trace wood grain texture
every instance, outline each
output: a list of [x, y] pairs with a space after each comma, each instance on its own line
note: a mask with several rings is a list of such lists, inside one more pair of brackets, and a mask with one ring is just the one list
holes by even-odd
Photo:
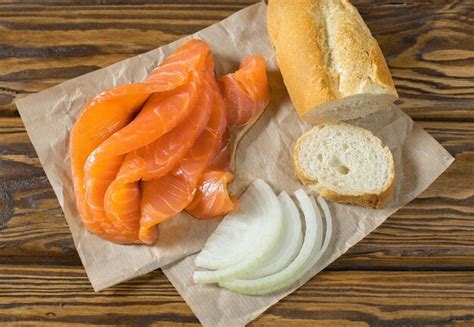
[[[198, 321], [161, 272], [157, 271], [98, 294], [93, 293], [74, 247], [65, 219], [13, 103], [14, 99], [160, 46], [207, 26], [256, 1], [207, 0], [149, 1], [99, 0], [50, 0], [32, 1], [8, 0], [0, 2], [0, 324], [43, 325], [97, 324], [156, 325], [197, 325]], [[307, 284], [262, 315], [253, 325], [328, 326], [348, 325], [377, 326], [474, 325], [474, 85], [474, 1], [372, 1], [354, 1], [378, 41], [387, 59], [400, 95], [399, 106], [440, 142], [456, 159], [452, 166], [419, 197], [391, 217], [380, 227]]]
[[[77, 6], [78, 1], [71, 1], [66, 5], [57, 6], [57, 1], [47, 1], [47, 6], [13, 3], [0, 5], [0, 110], [5, 115], [15, 115], [13, 100], [16, 96], [38, 91], [69, 79], [154, 48], [201, 29], [256, 1], [164, 1], [159, 6], [146, 1], [141, 6], [111, 5], [87, 5]], [[462, 119], [473, 120], [472, 102], [474, 98], [474, 19], [472, 1], [443, 1], [379, 2], [361, 1], [356, 4], [386, 56], [401, 98], [401, 107], [415, 119], [445, 120]]]
[[[467, 272], [396, 272], [374, 271], [370, 272], [348, 271], [325, 271], [312, 279], [303, 287], [271, 308], [250, 325], [257, 326], [316, 326], [422, 326], [445, 325], [449, 323], [464, 323], [468, 325], [474, 323], [474, 274]], [[140, 326], [171, 324], [197, 325], [198, 321], [163, 274], [157, 271], [94, 295], [81, 268], [75, 267], [60, 268], [36, 265], [21, 267], [14, 265], [1, 265], [0, 270], [0, 322], [20, 322], [32, 325], [79, 324], [83, 325], [104, 324], [114, 324]]]

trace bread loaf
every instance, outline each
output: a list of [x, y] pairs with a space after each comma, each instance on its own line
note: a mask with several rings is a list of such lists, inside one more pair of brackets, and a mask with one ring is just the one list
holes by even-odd
[[277, 62], [280, 68], [284, 81], [296, 110], [301, 118], [312, 123], [340, 121], [360, 117], [376, 111], [388, 109], [398, 97], [388, 68], [379, 46], [355, 7], [345, 0], [268, 0], [267, 23], [269, 36], [276, 53]]
[[375, 136], [369, 131], [362, 128], [343, 123], [327, 123], [315, 127], [301, 136], [296, 143], [293, 156], [296, 173], [300, 180], [313, 191], [330, 200], [338, 202], [355, 204], [366, 207], [380, 208], [384, 206], [391, 196], [395, 183], [395, 169], [392, 155], [389, 149], [383, 145], [381, 140]]

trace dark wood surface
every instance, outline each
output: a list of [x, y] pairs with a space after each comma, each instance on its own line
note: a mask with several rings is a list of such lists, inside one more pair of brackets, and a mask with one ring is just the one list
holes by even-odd
[[[44, 0], [36, 1], [0, 0], [0, 323], [33, 325], [70, 324], [125, 324], [130, 325], [199, 324], [193, 314], [161, 272], [157, 271], [97, 294], [93, 292], [74, 247], [64, 216], [39, 162], [13, 102], [15, 98], [39, 91], [74, 77], [157, 47], [203, 28], [254, 2], [250, 1], [122, 1], [118, 0], [74, 1]], [[383, 225], [299, 290], [271, 308], [252, 324], [257, 325], [328, 325], [416, 326], [435, 325], [474, 326], [474, 1], [366, 1], [355, 3], [380, 44], [387, 59], [400, 95], [400, 107], [440, 142], [457, 159], [450, 168], [419, 197], [388, 219]]]

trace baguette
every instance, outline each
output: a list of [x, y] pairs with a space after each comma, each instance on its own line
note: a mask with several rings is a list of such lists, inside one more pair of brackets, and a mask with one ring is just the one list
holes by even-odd
[[398, 96], [388, 68], [380, 48], [355, 7], [345, 0], [269, 0], [267, 15], [267, 26], [270, 40], [275, 50], [277, 62], [292, 101], [300, 117], [312, 123], [333, 122], [361, 117], [374, 112], [390, 108]]
[[296, 173], [300, 180], [310, 188], [312, 192], [318, 193], [325, 198], [337, 202], [354, 204], [365, 207], [380, 208], [384, 206], [390, 198], [395, 184], [395, 168], [392, 155], [389, 149], [383, 145], [381, 140], [375, 136], [369, 131], [362, 128], [343, 123], [327, 123], [315, 127], [301, 136], [298, 140], [294, 149], [293, 159]]

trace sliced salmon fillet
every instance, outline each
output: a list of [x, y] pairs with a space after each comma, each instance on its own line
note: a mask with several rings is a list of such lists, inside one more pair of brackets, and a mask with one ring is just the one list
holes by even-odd
[[[129, 149], [122, 147], [121, 142], [126, 146], [131, 143], [117, 141], [116, 147], [120, 149], [119, 154], [110, 154], [103, 150], [103, 145], [110, 145], [109, 140], [133, 123], [133, 121], [122, 129], [112, 135], [90, 154], [84, 166], [85, 190], [85, 203], [86, 207], [95, 220], [100, 222], [105, 232], [110, 235], [123, 233], [126, 231], [117, 230], [110, 224], [105, 213], [104, 204], [104, 198], [106, 190], [115, 178], [120, 168], [124, 158], [124, 154], [120, 154], [120, 152], [126, 153], [134, 150], [133, 144]], [[156, 105], [154, 109], [158, 118], [161, 112], [166, 113], [162, 116], [172, 115], [176, 116], [169, 120], [173, 125], [167, 127], [165, 123], [160, 124], [156, 130], [158, 137], [165, 131], [173, 128], [177, 119], [184, 119], [189, 110], [185, 107], [192, 104], [184, 97], [179, 97], [173, 94], [166, 98], [165, 97], [169, 93], [159, 93], [152, 96], [145, 105], [150, 104]], [[182, 107], [181, 112], [176, 112], [177, 105]], [[154, 131], [153, 126], [146, 127], [148, 131]], [[126, 243], [133, 243], [138, 240], [131, 240]], [[194, 88], [190, 88], [187, 92], [193, 92]], [[145, 144], [138, 144], [142, 146]]]
[[128, 244], [138, 243], [153, 244], [158, 236], [157, 224], [173, 217], [184, 209], [198, 218], [204, 219], [222, 215], [238, 207], [238, 201], [229, 195], [227, 188], [233, 177], [229, 171], [231, 126], [239, 127], [258, 117], [268, 101], [269, 95], [265, 71], [265, 61], [260, 56], [251, 56], [244, 59], [238, 71], [223, 77], [217, 83], [214, 73], [214, 65], [210, 50], [204, 42], [190, 39], [181, 46], [158, 67], [154, 69], [144, 82], [117, 87], [102, 93], [89, 101], [83, 109], [71, 132], [71, 164], [78, 209], [82, 219], [89, 230], [103, 238], [117, 243]]
[[125, 158], [116, 177], [107, 188], [104, 199], [104, 207], [107, 218], [117, 230], [123, 230], [131, 234], [138, 243], [138, 233], [140, 214], [140, 204], [141, 194], [139, 182], [144, 170], [145, 165], [144, 158], [144, 151], [140, 149], [128, 153]]
[[239, 126], [248, 123], [254, 117], [258, 117], [268, 103], [269, 99], [269, 94], [268, 81], [265, 67], [266, 63], [265, 59], [261, 56], [246, 56], [241, 62], [239, 70], [233, 73], [222, 76], [219, 80], [219, 84], [224, 97], [227, 113], [228, 127]]
[[186, 208], [187, 212], [197, 218], [202, 219], [208, 219], [222, 216], [230, 212], [238, 210], [239, 206], [237, 198], [229, 195], [227, 185], [233, 180], [233, 174], [227, 171], [219, 170], [208, 170], [203, 174], [195, 195], [192, 201]]
[[[138, 237], [139, 224], [141, 215], [140, 201], [141, 197], [140, 183], [139, 182], [145, 174], [146, 161], [145, 156], [147, 149], [146, 145], [136, 150], [131, 150], [125, 157], [116, 176], [109, 179], [105, 179], [99, 180], [95, 189], [86, 189], [86, 194], [95, 192], [94, 198], [103, 199], [105, 213], [106, 217], [112, 224], [115, 229], [127, 233], [133, 233], [134, 241], [129, 243], [141, 243]], [[100, 157], [96, 159], [96, 164], [101, 165], [114, 162], [116, 158], [120, 158], [124, 155], [116, 155], [111, 157]], [[157, 124], [156, 134], [162, 134], [164, 129], [164, 123]], [[172, 105], [175, 108], [183, 107], [190, 104], [177, 102]], [[104, 216], [102, 212], [97, 210], [92, 213], [98, 219]], [[175, 117], [184, 114], [178, 112], [175, 116], [162, 121], [172, 123]], [[106, 169], [110, 172], [117, 171], [117, 167], [111, 165]], [[153, 241], [156, 241], [157, 232], [150, 236]], [[150, 125], [147, 130], [154, 129]], [[105, 193], [102, 184], [106, 189]], [[174, 100], [178, 96], [173, 96]], [[100, 170], [102, 173], [106, 170]]]
[[166, 79], [175, 79], [175, 76], [181, 76], [189, 82], [179, 87], [167, 92], [153, 94], [135, 119], [125, 127], [112, 135], [101, 145], [100, 156], [107, 156], [124, 154], [151, 143], [173, 128], [187, 116], [198, 100], [198, 92], [202, 79], [202, 75], [206, 66], [206, 62], [211, 55], [209, 47], [203, 42], [198, 40], [190, 40], [178, 48], [176, 52], [167, 58], [162, 65], [156, 68], [146, 82], [150, 83]]
[[[147, 102], [136, 118], [124, 128], [110, 137], [91, 154], [89, 159], [94, 163], [90, 166], [86, 165], [85, 170], [86, 177], [93, 178], [97, 182], [86, 189], [86, 198], [104, 199], [104, 206], [106, 203], [105, 218], [112, 221], [115, 228], [123, 233], [132, 231], [135, 238], [132, 243], [140, 243], [136, 237], [138, 230], [136, 224], [140, 218], [140, 206], [138, 202], [131, 199], [127, 206], [121, 205], [119, 201], [127, 201], [126, 196], [140, 197], [139, 180], [143, 177], [144, 167], [138, 171], [131, 171], [126, 169], [138, 169], [129, 162], [144, 161], [145, 146], [151, 141], [160, 137], [171, 130], [187, 117], [192, 107], [197, 106], [198, 92], [203, 76], [204, 68], [198, 66], [195, 71], [191, 64], [189, 68], [192, 75], [187, 84], [169, 92], [154, 94]], [[103, 166], [109, 163], [107, 177], [114, 171], [117, 172], [117, 168], [111, 164], [125, 153], [129, 153], [134, 151], [134, 156], [127, 156], [121, 168], [121, 175], [129, 176], [133, 174], [133, 181], [129, 178], [124, 180], [103, 178], [89, 174], [94, 171], [93, 165]], [[89, 208], [98, 219], [104, 219], [103, 211], [100, 207], [93, 208]], [[202, 55], [209, 57], [209, 51]], [[206, 61], [201, 61], [204, 67]], [[106, 170], [100, 170], [103, 174]]]
[[[104, 206], [104, 196], [111, 183], [115, 183], [116, 180], [112, 173], [107, 176], [104, 172], [110, 169], [110, 171], [115, 172], [122, 166], [122, 159], [116, 159], [120, 157], [116, 157], [108, 163], [105, 167], [94, 166], [95, 169], [101, 169], [99, 178], [86, 178], [85, 183], [85, 187], [86, 205], [87, 209], [95, 220], [101, 224], [104, 234], [99, 235], [103, 238], [118, 243], [130, 244], [135, 243], [141, 243], [137, 237], [137, 231], [129, 228], [124, 228], [125, 224], [123, 222], [120, 226], [117, 221], [108, 217]], [[132, 222], [128, 221], [125, 223], [130, 224]]]
[[209, 165], [209, 169], [218, 170], [226, 170], [226, 171], [230, 169], [230, 164], [232, 153], [232, 143], [230, 130], [231, 129], [227, 128], [223, 136], [219, 150], [214, 157]]
[[210, 162], [217, 152], [221, 143], [222, 136], [226, 127], [226, 114], [223, 100], [214, 77], [214, 65], [210, 64], [207, 73], [205, 83], [209, 83], [209, 91], [204, 92], [204, 96], [208, 98], [209, 105], [211, 106], [211, 112], [208, 123], [206, 127], [199, 136], [194, 144], [175, 169], [170, 173], [161, 178], [150, 181], [142, 181], [142, 188], [141, 213], [139, 237], [144, 243], [149, 244], [155, 242], [152, 236], [156, 234], [156, 225], [175, 216], [184, 209], [192, 201], [197, 184], [201, 176]]
[[[165, 99], [161, 98], [165, 93], [160, 93], [152, 96], [147, 102], [138, 116], [126, 126], [111, 136], [92, 152], [89, 156], [84, 167], [85, 187], [85, 204], [92, 216], [103, 225], [110, 225], [106, 216], [104, 206], [104, 198], [106, 190], [115, 178], [119, 170], [125, 154], [146, 145], [139, 142], [146, 142], [145, 138], [135, 137], [132, 134], [126, 139], [120, 142], [119, 138], [113, 138], [124, 130], [129, 130], [129, 126], [135, 123], [142, 113], [146, 114], [152, 111], [155, 118], [154, 125], [145, 126], [142, 122], [147, 122], [141, 119], [139, 124], [135, 124], [135, 128], [146, 129], [146, 134], [151, 135], [154, 130], [158, 137], [176, 126], [178, 122], [186, 117], [189, 111], [189, 106], [194, 105], [188, 100], [192, 97], [196, 98], [196, 96], [187, 94], [196, 92], [196, 88], [193, 86], [182, 90]], [[126, 232], [122, 230], [114, 230], [114, 226], [109, 226], [107, 231], [103, 230], [108, 234], [120, 234]], [[109, 140], [114, 139], [115, 147], [111, 147]], [[126, 243], [132, 243], [139, 240], [135, 240]]]
[[[190, 70], [184, 58], [191, 57], [195, 58], [196, 66], [201, 65], [210, 54], [210, 50], [204, 42], [196, 40], [185, 44], [177, 50], [173, 58], [168, 58], [163, 66], [157, 67], [143, 83], [123, 85], [104, 92], [90, 100], [82, 110], [70, 134], [71, 164], [75, 194], [78, 210], [84, 223], [89, 230], [102, 237], [118, 243], [129, 243], [134, 241], [127, 235], [121, 235], [121, 231], [116, 230], [105, 218], [102, 208], [103, 196], [113, 176], [119, 169], [124, 156], [118, 156], [105, 162], [99, 163], [94, 170], [90, 168], [89, 177], [92, 179], [86, 180], [84, 169], [86, 160], [99, 145], [103, 143], [112, 135], [124, 127], [142, 107], [152, 93], [168, 92], [179, 87], [189, 80]], [[88, 202], [94, 213], [99, 212], [98, 217], [88, 211]], [[93, 166], [94, 160], [90, 159], [89, 167]], [[89, 190], [86, 195], [86, 181]], [[180, 72], [172, 75], [172, 70]]]
[[[139, 225], [141, 214], [140, 200], [141, 201], [140, 179], [148, 179], [157, 178], [167, 174], [185, 154], [184, 152], [180, 157], [180, 152], [188, 150], [193, 144], [198, 134], [206, 124], [209, 117], [209, 106], [204, 105], [201, 97], [189, 116], [176, 128], [164, 135], [156, 141], [149, 145], [128, 153], [125, 158], [116, 177], [109, 186], [105, 194], [104, 203], [105, 210], [107, 217], [117, 229], [133, 232], [138, 243], [138, 237]], [[149, 236], [151, 244], [155, 242], [157, 237], [157, 230], [154, 228]], [[157, 161], [155, 158], [165, 154], [162, 158], [167, 161]]]
[[232, 153], [231, 136], [230, 129], [244, 125], [259, 117], [269, 101], [269, 93], [264, 58], [260, 56], [248, 56], [243, 59], [238, 71], [224, 76], [219, 79], [220, 88], [224, 96], [227, 115], [227, 129], [219, 150], [208, 169], [203, 175], [198, 185], [198, 190], [186, 211], [195, 217], [201, 219], [207, 219], [221, 216], [238, 209], [238, 200], [228, 194], [227, 184], [233, 179], [232, 173], [228, 172]]
[[156, 141], [146, 147], [145, 156], [145, 169], [142, 178], [145, 181], [159, 178], [169, 173], [191, 148], [195, 142], [197, 138], [201, 133], [208, 122], [210, 114], [210, 106], [207, 102], [208, 98], [203, 95], [203, 91], [201, 91], [200, 98], [196, 105], [186, 119], [176, 128], [164, 135]]
[[142, 196], [141, 201], [141, 212], [139, 233], [139, 237], [142, 242], [150, 245], [155, 243], [158, 235], [158, 230], [156, 225], [174, 216], [183, 210], [183, 203], [186, 204], [192, 202], [194, 187], [186, 179], [181, 176], [173, 174], [168, 174], [158, 179], [149, 181], [141, 181]]
[[70, 133], [71, 165], [74, 189], [76, 197], [76, 204], [81, 218], [86, 227], [92, 232], [99, 235], [105, 235], [104, 228], [108, 229], [107, 225], [99, 221], [95, 220], [86, 207], [86, 202], [84, 176], [84, 168], [86, 160], [93, 151], [97, 147], [111, 135], [126, 125], [143, 105], [150, 95], [152, 91], [166, 91], [178, 85], [160, 83], [155, 85], [150, 84], [148, 88], [144, 88], [137, 84], [130, 84], [121, 86], [105, 91], [88, 101], [80, 113]]
[[164, 61], [163, 63], [155, 68], [145, 82], [152, 83], [153, 84], [157, 82], [160, 83], [163, 81], [182, 81], [181, 86], [189, 77], [190, 71], [200, 70], [211, 53], [209, 46], [203, 41], [195, 39], [192, 39], [187, 41], [178, 47], [173, 54], [169, 55]]
[[127, 96], [127, 88], [121, 87], [101, 94], [95, 97], [88, 102], [82, 110], [70, 134], [71, 164], [72, 175], [77, 207], [83, 222], [89, 230], [96, 234], [103, 234], [103, 231], [99, 223], [95, 221], [86, 209], [84, 195], [84, 165], [87, 158], [92, 151], [109, 136], [128, 123], [135, 112], [140, 109], [143, 104], [150, 95], [145, 93], [140, 96], [131, 97]]
[[102, 143], [95, 153], [100, 157], [107, 157], [124, 154], [149, 144], [156, 140], [161, 136], [175, 127], [184, 119], [187, 117], [191, 110], [196, 104], [198, 97], [199, 79], [197, 79], [179, 88], [169, 92], [153, 94], [133, 121], [123, 128], [115, 133]]

